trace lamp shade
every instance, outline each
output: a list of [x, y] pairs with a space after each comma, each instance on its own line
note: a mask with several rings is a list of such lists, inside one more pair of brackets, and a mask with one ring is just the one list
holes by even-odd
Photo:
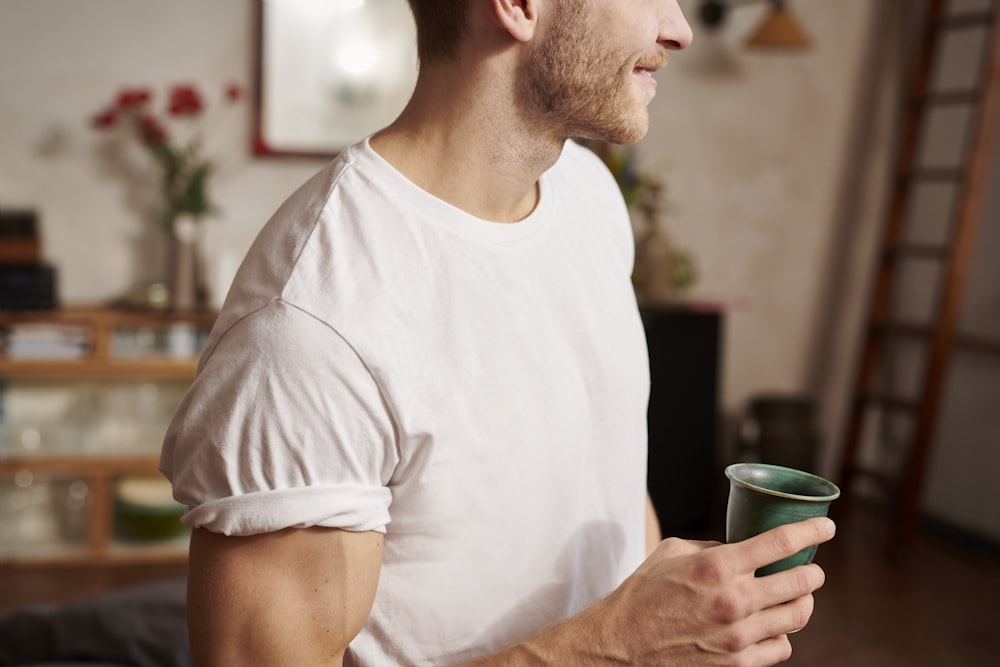
[[796, 18], [782, 4], [776, 4], [765, 19], [751, 35], [747, 41], [747, 45], [754, 48], [769, 49], [806, 49], [810, 44], [810, 39]]

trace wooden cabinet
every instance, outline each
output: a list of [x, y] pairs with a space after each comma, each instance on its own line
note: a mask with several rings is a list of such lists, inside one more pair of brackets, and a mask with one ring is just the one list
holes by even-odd
[[[0, 351], [0, 567], [25, 567], [53, 564], [127, 564], [182, 561], [186, 556], [186, 533], [162, 539], [134, 530], [163, 520], [156, 514], [175, 510], [155, 496], [164, 493], [165, 485], [157, 470], [159, 448], [166, 425], [195, 373], [198, 356], [214, 320], [214, 313], [168, 313], [91, 308], [69, 308], [52, 311], [0, 311], [0, 331], [3, 335]], [[148, 523], [135, 524], [135, 498], [123, 497], [123, 488], [140, 497], [138, 508], [150, 511]]]
[[718, 460], [719, 392], [722, 368], [720, 345], [724, 322], [722, 312], [718, 307], [677, 305], [643, 308], [642, 315], [649, 351], [651, 390], [648, 411], [648, 489], [665, 536], [719, 539], [720, 533], [715, 530], [724, 509], [719, 506], [720, 486], [725, 493], [726, 482]]

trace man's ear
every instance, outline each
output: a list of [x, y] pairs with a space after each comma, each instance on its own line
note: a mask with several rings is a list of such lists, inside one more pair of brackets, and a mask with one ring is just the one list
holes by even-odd
[[529, 41], [534, 35], [537, 28], [538, 18], [538, 0], [489, 0], [492, 6], [493, 18], [496, 23], [505, 30], [516, 40], [523, 42]]

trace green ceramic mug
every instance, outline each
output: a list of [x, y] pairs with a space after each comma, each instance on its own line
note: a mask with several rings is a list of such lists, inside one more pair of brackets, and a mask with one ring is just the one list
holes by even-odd
[[[730, 489], [726, 521], [726, 539], [728, 543], [738, 542], [784, 524], [827, 515], [831, 502], [839, 497], [840, 491], [836, 485], [826, 479], [803, 471], [774, 465], [754, 463], [740, 463], [727, 466], [725, 473], [730, 482]], [[756, 575], [763, 576], [812, 562], [818, 547], [812, 546], [792, 556], [757, 570]]]

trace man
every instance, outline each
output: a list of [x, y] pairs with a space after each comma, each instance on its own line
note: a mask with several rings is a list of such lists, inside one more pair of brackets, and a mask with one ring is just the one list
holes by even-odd
[[190, 553], [189, 624], [193, 652], [200, 665], [767, 665], [788, 658], [788, 634], [806, 625], [823, 573], [815, 564], [757, 580], [754, 569], [832, 537], [832, 524], [824, 520], [790, 526], [734, 546], [660, 539], [645, 492], [645, 410], [649, 382], [643, 333], [629, 282], [633, 248], [626, 210], [609, 174], [594, 156], [566, 139], [582, 136], [630, 143], [646, 133], [654, 72], [692, 38], [675, 0], [411, 0], [418, 27], [421, 70], [412, 100], [393, 125], [349, 149], [290, 198], [265, 227], [241, 268], [203, 357], [199, 373], [166, 438], [161, 465], [194, 528]]

